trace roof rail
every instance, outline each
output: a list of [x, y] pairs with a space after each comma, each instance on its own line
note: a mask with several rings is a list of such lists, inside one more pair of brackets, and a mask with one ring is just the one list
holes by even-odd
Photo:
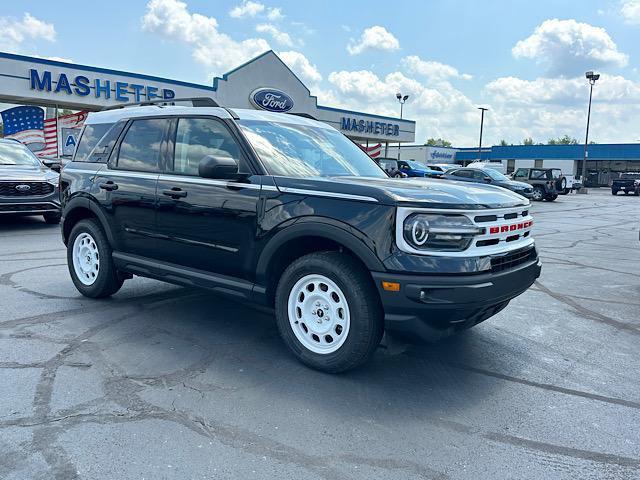
[[137, 106], [145, 106], [156, 105], [160, 106], [165, 105], [175, 105], [175, 102], [183, 102], [187, 101], [191, 102], [193, 107], [219, 107], [220, 105], [213, 99], [209, 97], [186, 97], [184, 98], [172, 98], [170, 99], [160, 98], [156, 100], [151, 100], [140, 102], [105, 107], [100, 111], [112, 110]]

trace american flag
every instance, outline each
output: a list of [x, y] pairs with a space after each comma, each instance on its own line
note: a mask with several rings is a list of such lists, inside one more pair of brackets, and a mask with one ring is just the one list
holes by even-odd
[[378, 144], [370, 146], [361, 146], [362, 150], [366, 153], [372, 158], [376, 158], [376, 157], [380, 156], [382, 144], [378, 142]]
[[[33, 106], [19, 106], [2, 111], [1, 113], [3, 124], [3, 130], [5, 138], [13, 138], [21, 142], [26, 145], [33, 144], [45, 144], [44, 125], [44, 111], [42, 108]], [[37, 150], [37, 145], [33, 145]]]
[[58, 134], [61, 128], [80, 128], [87, 116], [88, 112], [84, 111], [56, 118], [44, 119], [44, 111], [41, 107], [31, 106], [19, 106], [1, 112], [4, 128], [4, 138], [13, 138], [28, 146], [37, 156], [58, 156], [60, 152], [58, 148]]

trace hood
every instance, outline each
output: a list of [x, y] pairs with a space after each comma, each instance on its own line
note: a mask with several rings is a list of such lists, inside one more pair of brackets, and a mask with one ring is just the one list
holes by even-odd
[[481, 209], [511, 207], [525, 205], [529, 203], [524, 197], [503, 188], [496, 186], [418, 177], [403, 179], [360, 177], [342, 177], [296, 179], [288, 177], [273, 177], [277, 186], [300, 190], [315, 190], [328, 194], [342, 194], [346, 196], [354, 195], [366, 197], [370, 197], [383, 204], [439, 208]]
[[500, 186], [501, 185], [507, 186], [514, 189], [523, 189], [530, 188], [531, 186], [525, 182], [521, 182], [512, 180], [507, 180], [509, 181], [500, 182]]
[[57, 182], [58, 173], [46, 167], [30, 166], [23, 165], [17, 166], [0, 166], [0, 181], [53, 181]]

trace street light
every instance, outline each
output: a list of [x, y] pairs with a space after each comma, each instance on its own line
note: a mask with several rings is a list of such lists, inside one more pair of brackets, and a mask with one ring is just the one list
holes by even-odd
[[489, 109], [485, 107], [478, 107], [479, 110], [481, 110], [481, 122], [480, 129], [479, 142], [478, 157], [478, 161], [482, 161], [482, 155], [481, 151], [482, 147], [483, 124], [484, 118], [484, 113]]
[[591, 108], [593, 87], [600, 76], [592, 71], [585, 72], [585, 76], [588, 81], [590, 85], [590, 92], [589, 99], [587, 120], [583, 159], [581, 176], [582, 184], [581, 192], [587, 193], [586, 186], [586, 164], [588, 156], [588, 140], [590, 120], [590, 114]]
[[[403, 106], [409, 97], [409, 95], [405, 95], [403, 96], [399, 91], [396, 95], [396, 97], [400, 104], [400, 119], [404, 118], [403, 117]], [[401, 142], [398, 142], [398, 152], [397, 159], [400, 160], [400, 156]]]

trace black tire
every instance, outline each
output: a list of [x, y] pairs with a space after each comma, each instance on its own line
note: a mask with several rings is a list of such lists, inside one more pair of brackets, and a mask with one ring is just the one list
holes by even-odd
[[544, 192], [543, 188], [539, 186], [534, 186], [533, 188], [532, 199], [535, 201], [541, 201], [543, 200], [545, 195]]
[[394, 174], [393, 177], [394, 178], [402, 178], [402, 174], [399, 172], [398, 172]]
[[[355, 260], [347, 254], [336, 252], [318, 252], [303, 256], [287, 267], [280, 279], [276, 291], [275, 306], [278, 329], [286, 345], [301, 362], [314, 369], [330, 373], [337, 373], [352, 369], [366, 362], [374, 352], [379, 344], [384, 331], [383, 311], [378, 294], [368, 272]], [[296, 283], [308, 275], [322, 275], [335, 283], [343, 292], [350, 314], [350, 326], [344, 343], [335, 351], [330, 353], [316, 353], [309, 349], [297, 338], [289, 321], [289, 296]]]
[[43, 215], [44, 221], [48, 224], [59, 224], [59, 223], [61, 219], [61, 215], [58, 211], [57, 213], [47, 213]]
[[545, 199], [545, 200], [550, 201], [554, 201], [558, 198], [558, 194], [556, 193], [557, 194], [552, 194], [547, 196]]
[[[71, 231], [67, 246], [67, 258], [68, 268], [73, 282], [78, 291], [83, 295], [92, 298], [102, 298], [110, 296], [117, 292], [121, 287], [124, 281], [123, 277], [119, 275], [116, 269], [111, 256], [112, 250], [100, 224], [95, 219], [85, 219], [78, 222]], [[94, 282], [90, 285], [85, 284], [79, 279], [74, 267], [73, 254], [74, 245], [77, 237], [84, 233], [89, 234], [94, 240], [99, 256], [99, 270]]]
[[617, 195], [618, 191], [619, 190], [616, 190], [612, 189], [612, 195], [615, 195], [613, 196]]
[[640, 189], [636, 189], [634, 193], [634, 196], [640, 196]]

